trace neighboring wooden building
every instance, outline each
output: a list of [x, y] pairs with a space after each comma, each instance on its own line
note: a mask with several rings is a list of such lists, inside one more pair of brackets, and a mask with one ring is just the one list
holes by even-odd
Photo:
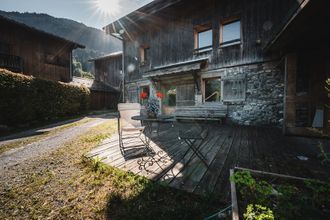
[[[137, 103], [140, 91], [148, 91], [152, 97], [159, 90], [166, 96], [162, 101], [162, 113], [173, 114], [183, 106], [199, 107], [210, 110], [210, 114], [215, 109], [227, 109], [227, 120], [236, 123], [250, 125], [283, 125], [285, 133], [304, 134], [312, 124], [318, 109], [322, 109], [323, 114], [321, 127], [326, 128], [329, 112], [323, 108], [326, 95], [323, 86], [329, 72], [327, 68], [329, 60], [326, 52], [329, 48], [327, 40], [328, 35], [321, 39], [317, 37], [329, 32], [324, 22], [328, 20], [326, 11], [329, 7], [327, 1], [315, 0], [201, 0], [156, 0], [103, 28], [106, 32], [123, 39], [125, 86], [125, 99]], [[297, 63], [297, 57], [301, 57], [301, 64]], [[290, 48], [290, 42], [295, 44], [295, 48]], [[302, 13], [303, 19], [295, 16]], [[295, 77], [299, 68], [300, 77]], [[315, 17], [319, 12], [324, 14]], [[286, 37], [290, 40], [281, 40]]]
[[[116, 109], [120, 98], [120, 94], [122, 81], [122, 76], [121, 72], [122, 68], [122, 51], [117, 52], [113, 53], [100, 57], [89, 60], [89, 61], [94, 63], [94, 78], [96, 79], [92, 80], [92, 84], [88, 86], [91, 91], [91, 108], [96, 109]], [[76, 78], [74, 81], [78, 78], [74, 77]]]
[[91, 91], [90, 100], [90, 109], [96, 110], [107, 109], [116, 109], [117, 107], [118, 102], [120, 94], [120, 91], [105, 83], [91, 79], [79, 77], [74, 76], [72, 81], [71, 84], [78, 85], [83, 85], [90, 89], [90, 93]]
[[72, 50], [78, 48], [84, 48], [84, 46], [79, 44], [54, 35], [34, 28], [7, 18], [0, 16], [0, 68], [5, 68], [15, 72], [19, 72], [27, 75], [31, 75], [42, 78], [51, 80], [67, 82], [71, 81], [72, 77]]
[[94, 62], [94, 72], [95, 80], [106, 84], [109, 85], [118, 90], [120, 90], [121, 85], [122, 81], [122, 76], [121, 72], [122, 68], [122, 51], [118, 51], [104, 56], [89, 60], [91, 61], [89, 62]]

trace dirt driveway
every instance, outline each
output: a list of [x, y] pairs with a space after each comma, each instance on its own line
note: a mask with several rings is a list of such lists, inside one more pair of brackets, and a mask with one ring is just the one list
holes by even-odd
[[[115, 117], [115, 113], [106, 113], [108, 114], [97, 115], [93, 115], [86, 117], [80, 119], [76, 121], [69, 121], [66, 123], [60, 125], [56, 124], [48, 126], [44, 128], [32, 130], [20, 133], [16, 135], [12, 135], [7, 138], [2, 138], [2, 141], [0, 141], [0, 148], [17, 143], [24, 143], [16, 147], [0, 154], [0, 175], [2, 175], [13, 167], [27, 160], [31, 160], [39, 156], [52, 151], [63, 145], [63, 144], [76, 138], [76, 137], [88, 132], [88, 130], [105, 122], [111, 118]], [[42, 135], [38, 138], [38, 134], [48, 133], [48, 135]]]

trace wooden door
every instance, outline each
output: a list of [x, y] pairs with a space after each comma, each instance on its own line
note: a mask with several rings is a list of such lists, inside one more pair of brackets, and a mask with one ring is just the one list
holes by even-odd
[[176, 105], [177, 106], [191, 106], [195, 105], [195, 89], [194, 84], [185, 84], [183, 85], [178, 85], [177, 88]]

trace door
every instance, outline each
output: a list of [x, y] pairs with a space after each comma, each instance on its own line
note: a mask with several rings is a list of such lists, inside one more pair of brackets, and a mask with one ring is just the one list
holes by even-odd
[[194, 106], [195, 104], [195, 88], [194, 84], [185, 84], [183, 85], [178, 85], [177, 88], [176, 105], [177, 106]]

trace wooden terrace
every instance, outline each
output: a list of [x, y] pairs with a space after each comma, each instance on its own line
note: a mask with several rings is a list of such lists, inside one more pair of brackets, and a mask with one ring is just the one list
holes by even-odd
[[[280, 129], [269, 127], [235, 126], [224, 125], [210, 122], [202, 126], [207, 126], [209, 131], [206, 139], [201, 147], [201, 151], [207, 160], [208, 166], [207, 168], [197, 156], [192, 157], [192, 151], [190, 151], [184, 156], [188, 147], [183, 141], [178, 139], [178, 134], [179, 130], [185, 130], [202, 125], [195, 123], [175, 123], [173, 128], [170, 123], [161, 124], [159, 132], [149, 135], [151, 148], [158, 154], [153, 157], [164, 158], [157, 163], [147, 164], [145, 168], [141, 166], [141, 159], [147, 159], [146, 155], [142, 154], [142, 149], [137, 149], [127, 153], [124, 159], [119, 148], [118, 139], [118, 135], [114, 135], [110, 138], [104, 141], [87, 155], [94, 158], [99, 157], [105, 163], [123, 170], [130, 171], [136, 174], [145, 176], [153, 180], [162, 182], [176, 188], [199, 194], [215, 193], [220, 194], [226, 198], [229, 193], [229, 169], [236, 166], [284, 174], [325, 180], [329, 175], [327, 167], [322, 165], [317, 157], [319, 152], [317, 140], [309, 138], [303, 138], [283, 136]], [[126, 144], [134, 145], [139, 143], [139, 139], [136, 139], [136, 143], [132, 141]], [[296, 156], [303, 156], [308, 158], [308, 160], [301, 160]], [[326, 142], [326, 147], [330, 146], [328, 140], [321, 140]]]

